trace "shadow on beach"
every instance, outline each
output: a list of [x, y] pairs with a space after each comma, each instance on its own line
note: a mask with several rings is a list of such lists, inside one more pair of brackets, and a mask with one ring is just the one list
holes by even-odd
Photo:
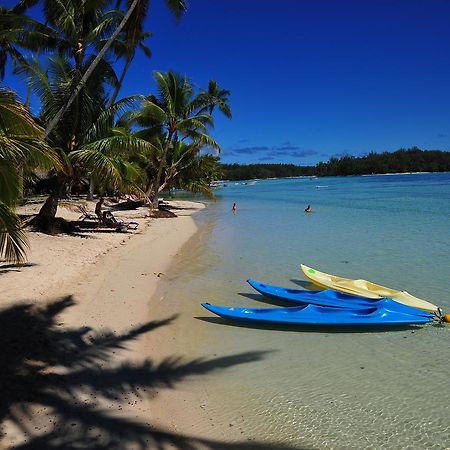
[[128, 401], [131, 405], [157, 388], [175, 389], [176, 384], [188, 377], [198, 376], [237, 365], [262, 360], [266, 352], [250, 352], [212, 359], [197, 359], [185, 362], [178, 356], [168, 357], [158, 364], [149, 359], [138, 362], [122, 361], [115, 364], [112, 359], [114, 353], [127, 347], [127, 343], [160, 327], [170, 324], [176, 317], [154, 321], [132, 328], [121, 335], [107, 330], [96, 330], [86, 327], [72, 328], [63, 326], [58, 317], [67, 308], [76, 306], [71, 295], [56, 300], [44, 306], [36, 306], [29, 303], [16, 304], [0, 311], [0, 337], [3, 343], [0, 358], [0, 386], [2, 394], [0, 405], [0, 447], [12, 438], [6, 435], [4, 426], [6, 421], [26, 437], [12, 448], [21, 449], [158, 449], [244, 449], [280, 450], [299, 449], [292, 446], [251, 441], [227, 443], [169, 432], [125, 415], [119, 402]]
[[26, 268], [35, 266], [38, 264], [32, 263], [11, 264], [8, 264], [0, 263], [0, 275], [5, 274], [11, 272], [21, 272], [23, 268]]

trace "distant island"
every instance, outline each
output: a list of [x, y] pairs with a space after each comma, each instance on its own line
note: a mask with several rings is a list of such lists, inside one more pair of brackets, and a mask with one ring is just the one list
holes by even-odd
[[394, 152], [388, 152], [378, 153], [372, 152], [365, 156], [359, 157], [347, 155], [339, 158], [333, 157], [327, 162], [321, 162], [314, 166], [301, 166], [293, 164], [221, 164], [224, 179], [233, 180], [278, 178], [305, 176], [339, 176], [418, 172], [445, 172], [450, 171], [450, 152], [437, 150], [423, 150], [415, 147], [408, 149], [401, 149]]

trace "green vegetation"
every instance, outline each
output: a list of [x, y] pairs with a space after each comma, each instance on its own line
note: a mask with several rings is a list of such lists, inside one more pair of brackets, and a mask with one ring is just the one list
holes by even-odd
[[[150, 4], [149, 0], [99, 0], [85, 1], [21, 0], [12, 8], [0, 8], [0, 81], [4, 75], [6, 65], [11, 64], [15, 74], [22, 78], [28, 89], [26, 105], [20, 103], [13, 92], [5, 88], [0, 90], [0, 258], [12, 261], [23, 261], [25, 257], [26, 237], [14, 208], [21, 199], [25, 188], [33, 193], [34, 170], [39, 167], [47, 174], [41, 185], [46, 186], [47, 200], [31, 223], [42, 230], [51, 233], [55, 230], [55, 217], [59, 200], [71, 194], [72, 189], [92, 195], [96, 192], [136, 193], [156, 205], [160, 191], [176, 187], [212, 195], [210, 183], [221, 176], [218, 158], [200, 153], [206, 148], [220, 151], [220, 145], [209, 135], [216, 110], [231, 118], [231, 111], [228, 102], [230, 92], [221, 88], [216, 81], [210, 80], [207, 88], [195, 91], [189, 79], [172, 72], [155, 72], [157, 94], [139, 93], [130, 97], [118, 99], [127, 73], [137, 51], [142, 51], [150, 58], [151, 52], [145, 42], [152, 32], [143, 28]], [[186, 11], [186, 0], [166, 0], [165, 4], [177, 19]], [[45, 24], [27, 16], [28, 8], [38, 6]], [[28, 109], [32, 91], [40, 103], [32, 109], [40, 112], [35, 118]], [[123, 60], [119, 67], [112, 61]]]
[[50, 168], [59, 166], [59, 161], [56, 153], [45, 143], [39, 138], [43, 130], [36, 123], [27, 110], [16, 98], [13, 92], [0, 87], [0, 256], [5, 257], [7, 261], [22, 262], [25, 258], [25, 251], [28, 243], [18, 217], [14, 212], [14, 208], [21, 197], [24, 178], [35, 167]]
[[450, 171], [450, 152], [436, 150], [424, 151], [417, 148], [401, 149], [395, 152], [370, 153], [366, 156], [356, 157], [347, 155], [340, 158], [332, 158], [327, 162], [321, 162], [314, 166], [300, 166], [292, 164], [252, 164], [248, 165], [232, 164], [222, 164], [224, 179], [235, 180], [274, 178], [305, 176], [339, 176], [392, 173], [419, 172], [445, 172]]
[[[133, 135], [148, 141], [151, 144], [153, 151], [150, 159], [145, 166], [146, 172], [146, 193], [157, 205], [157, 197], [160, 192], [173, 186], [178, 176], [190, 166], [195, 163], [201, 149], [206, 147], [220, 151], [220, 145], [207, 133], [213, 124], [212, 114], [216, 105], [222, 110], [227, 104], [227, 98], [224, 98], [224, 91], [217, 89], [212, 93], [201, 92], [195, 95], [192, 85], [188, 79], [173, 72], [166, 73], [156, 72], [155, 76], [159, 93], [158, 97], [150, 96], [146, 98], [140, 110], [129, 116], [128, 124], [138, 126], [139, 130]], [[208, 191], [208, 184], [205, 178], [204, 183], [204, 191]], [[229, 109], [225, 108], [225, 114], [231, 116]], [[210, 81], [210, 85], [218, 87], [216, 82]]]
[[345, 156], [338, 159], [333, 157], [327, 163], [319, 163], [315, 168], [316, 175], [321, 176], [377, 174], [392, 173], [419, 172], [441, 172], [450, 171], [450, 152], [439, 151], [437, 150], [424, 151], [417, 148], [401, 149], [395, 152], [370, 153], [366, 156], [361, 157]]
[[310, 175], [314, 175], [314, 167], [308, 166], [300, 166], [292, 164], [251, 164], [247, 165], [233, 164], [222, 164], [223, 178], [229, 180], [241, 180], [252, 179], [279, 178], [303, 176]]

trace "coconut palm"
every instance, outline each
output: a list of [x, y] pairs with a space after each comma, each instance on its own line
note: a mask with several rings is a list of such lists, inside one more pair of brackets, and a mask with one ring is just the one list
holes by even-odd
[[221, 112], [228, 118], [232, 118], [231, 110], [229, 104], [229, 98], [230, 94], [231, 94], [229, 90], [221, 89], [218, 84], [216, 80], [210, 80], [208, 84], [208, 90], [202, 90], [198, 96], [198, 100], [200, 104], [205, 104], [204, 108], [211, 114], [217, 106]]
[[224, 176], [219, 161], [218, 157], [211, 155], [204, 155], [200, 156], [196, 155], [192, 160], [191, 164], [187, 165], [180, 173], [175, 186], [181, 189], [195, 193], [201, 193], [210, 198], [214, 197], [213, 191], [211, 187], [211, 182], [218, 180]]
[[[98, 182], [116, 187], [125, 187], [136, 179], [138, 171], [127, 159], [127, 153], [140, 152], [149, 152], [150, 144], [142, 139], [132, 136], [124, 130], [115, 127], [115, 117], [135, 106], [140, 97], [132, 97], [123, 99], [108, 108], [105, 106], [108, 100], [108, 86], [113, 85], [116, 79], [114, 70], [104, 61], [97, 68], [63, 118], [48, 138], [49, 144], [58, 151], [64, 163], [63, 170], [54, 171], [51, 175], [51, 193], [41, 209], [35, 223], [45, 229], [52, 221], [55, 216], [59, 200], [64, 195], [74, 180], [81, 179], [94, 174]], [[81, 67], [64, 57], [50, 58], [47, 70], [40, 69], [35, 71], [32, 78], [34, 91], [40, 96], [42, 108], [40, 119], [44, 125], [69, 97], [85, 68], [91, 61], [86, 61]]]
[[33, 19], [20, 14], [22, 8], [13, 8], [9, 9], [0, 7], [0, 80], [4, 79], [6, 65], [9, 59], [12, 61], [14, 67], [27, 63], [22, 53], [24, 49], [37, 51], [40, 48], [48, 48], [52, 47], [55, 41], [56, 37], [53, 30]]
[[[145, 45], [145, 42], [153, 33], [144, 30], [144, 22], [148, 12], [149, 6], [149, 0], [141, 0], [136, 6], [127, 22], [124, 26], [123, 30], [113, 45], [116, 55], [125, 59], [121, 74], [119, 78], [119, 82], [110, 100], [110, 104], [114, 103], [121, 88], [124, 79], [138, 49], [141, 50], [149, 59], [151, 56], [151, 51], [149, 47]], [[176, 14], [180, 11], [176, 8], [172, 10]], [[120, 4], [120, 0], [116, 6], [117, 8]]]
[[42, 133], [42, 129], [37, 125], [26, 108], [17, 100], [14, 93], [4, 88], [0, 88], [0, 257], [12, 262], [22, 262], [25, 258], [25, 252], [27, 245], [27, 239], [18, 217], [13, 211], [22, 193], [24, 167], [32, 168], [41, 167], [45, 168], [58, 167], [59, 163], [57, 156], [39, 137]]
[[[147, 11], [149, 4], [148, 0], [133, 0], [129, 2], [129, 7], [126, 13], [115, 30], [110, 36], [84, 73], [76, 86], [73, 90], [72, 94], [65, 104], [62, 106], [47, 125], [45, 135], [49, 135], [78, 95], [83, 86], [95, 70], [97, 66], [104, 57], [120, 34], [136, 9], [140, 11], [137, 15], [137, 20], [140, 20]], [[187, 7], [186, 4], [186, 0], [166, 0], [166, 4], [170, 11], [174, 13], [176, 17], [180, 17]], [[52, 3], [52, 0], [47, 0], [47, 2]], [[121, 1], [120, 0], [116, 3], [120, 5]], [[97, 2], [86, 2], [91, 4]], [[101, 3], [101, 0], [96, 1]]]
[[165, 164], [164, 178], [161, 185], [160, 190], [165, 190], [173, 188], [178, 188], [195, 193], [201, 193], [211, 198], [213, 197], [213, 192], [210, 186], [210, 182], [220, 178], [220, 166], [218, 162], [218, 157], [210, 155], [199, 156], [202, 146], [197, 143], [193, 143], [187, 144], [182, 141], [175, 141], [171, 146], [168, 153]]
[[137, 36], [133, 34], [130, 37], [125, 31], [123, 40], [117, 40], [114, 46], [114, 51], [119, 58], [124, 58], [125, 60], [118, 82], [110, 99], [110, 105], [112, 105], [116, 100], [124, 81], [126, 75], [136, 54], [136, 49], [140, 49], [149, 59], [151, 56], [151, 51], [149, 47], [145, 45], [145, 40], [150, 37], [153, 33], [141, 31]]
[[157, 203], [157, 194], [164, 188], [163, 177], [163, 172], [167, 165], [169, 151], [175, 151], [178, 142], [190, 143], [197, 152], [202, 148], [206, 146], [220, 151], [220, 146], [207, 132], [213, 125], [213, 118], [208, 112], [204, 111], [205, 104], [199, 101], [198, 96], [194, 95], [193, 87], [188, 79], [173, 72], [164, 73], [156, 71], [155, 78], [159, 92], [157, 97], [151, 96], [146, 99], [141, 110], [131, 117], [131, 121], [143, 129], [135, 135], [156, 143], [155, 147], [159, 148], [156, 172], [149, 181], [147, 187], [147, 193], [153, 200], [155, 207]]

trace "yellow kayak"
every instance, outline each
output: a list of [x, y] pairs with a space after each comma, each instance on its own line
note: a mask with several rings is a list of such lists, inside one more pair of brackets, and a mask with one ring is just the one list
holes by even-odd
[[360, 279], [356, 280], [348, 279], [324, 273], [305, 265], [301, 264], [301, 268], [306, 277], [316, 285], [325, 289], [332, 289], [345, 293], [363, 296], [370, 298], [391, 298], [400, 303], [413, 307], [432, 312], [438, 312], [438, 307], [429, 302], [413, 296], [405, 291], [401, 291], [382, 286], [365, 280]]

